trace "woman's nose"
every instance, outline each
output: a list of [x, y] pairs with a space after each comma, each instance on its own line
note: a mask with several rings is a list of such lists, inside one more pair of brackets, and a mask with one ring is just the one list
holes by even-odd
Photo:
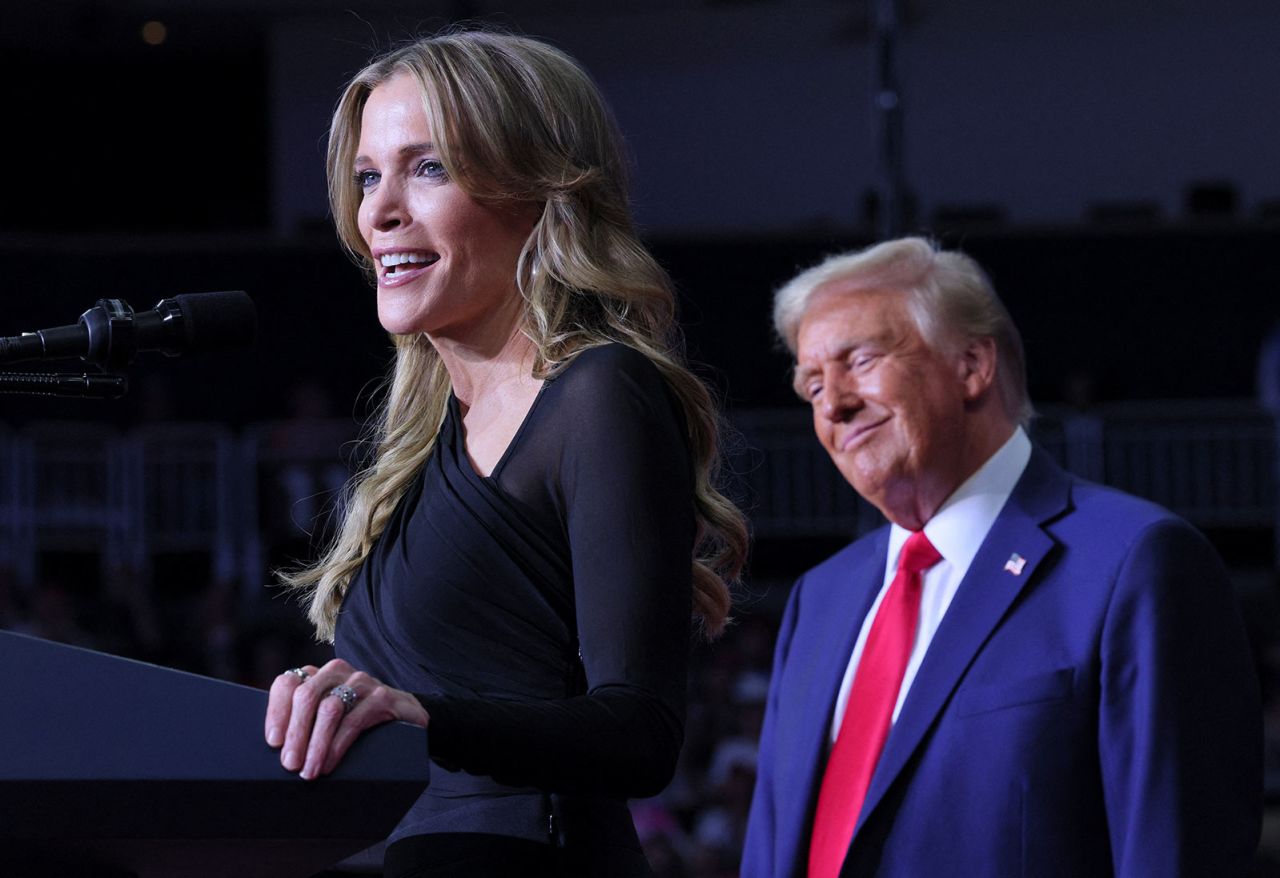
[[365, 205], [371, 226], [378, 231], [387, 231], [408, 223], [408, 216], [404, 205], [402, 189], [392, 180], [384, 180], [375, 190], [366, 197]]

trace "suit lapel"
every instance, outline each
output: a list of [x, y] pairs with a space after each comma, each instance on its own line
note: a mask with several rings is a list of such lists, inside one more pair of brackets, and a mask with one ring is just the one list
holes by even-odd
[[1038, 567], [1055, 543], [1040, 525], [1065, 510], [1069, 500], [1069, 478], [1042, 452], [1037, 450], [970, 566], [927, 651], [898, 718], [891, 731], [865, 799], [858, 826], [866, 820], [928, 732], [979, 651], [1020, 594], [1033, 580]]
[[794, 757], [806, 760], [799, 768], [795, 790], [802, 795], [807, 791], [808, 801], [795, 807], [793, 849], [796, 874], [805, 873], [811, 822], [829, 749], [829, 738], [835, 703], [862, 623], [883, 583], [889, 528], [885, 527], [866, 538], [866, 551], [861, 551], [826, 569], [813, 571], [804, 586], [803, 600], [813, 615], [797, 627], [805, 631], [806, 643], [792, 645], [792, 663], [800, 662], [805, 674], [804, 695], [797, 703], [826, 708], [800, 711], [789, 721], [799, 723]]
[[805, 732], [816, 746], [812, 751], [819, 755], [812, 770], [817, 774], [825, 763], [835, 703], [862, 623], [883, 583], [885, 557], [889, 530], [885, 527], [872, 536], [871, 550], [849, 566], [842, 566], [833, 572], [822, 593], [810, 596], [822, 618], [821, 627], [808, 627], [815, 634], [807, 647], [815, 657], [814, 672], [810, 678], [811, 689], [803, 703], [828, 705], [824, 713], [812, 712], [806, 716], [821, 720]]

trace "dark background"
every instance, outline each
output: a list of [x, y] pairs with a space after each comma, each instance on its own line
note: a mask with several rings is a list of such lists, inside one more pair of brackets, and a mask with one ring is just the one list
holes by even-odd
[[[139, 363], [133, 381], [170, 384], [175, 414], [240, 423], [279, 412], [291, 387], [306, 378], [323, 382], [344, 410], [386, 359], [368, 288], [340, 254], [328, 227], [321, 161], [327, 118], [341, 83], [377, 47], [463, 19], [541, 34], [585, 60], [614, 106], [634, 154], [637, 212], [650, 244], [678, 282], [692, 353], [736, 408], [789, 404], [785, 359], [773, 351], [767, 316], [772, 289], [829, 252], [872, 241], [885, 191], [878, 117], [873, 111], [875, 35], [869, 3], [657, 0], [604, 9], [586, 2], [362, 4], [193, 0], [148, 3], [53, 0], [8, 8], [0, 27], [0, 96], [10, 121], [0, 155], [8, 172], [0, 215], [0, 334], [69, 323], [101, 296], [123, 297], [139, 310], [175, 293], [244, 288], [259, 304], [263, 340], [252, 354], [197, 363]], [[999, 0], [968, 4], [963, 16], [946, 3], [899, 3], [896, 62], [904, 115], [902, 149], [908, 215], [899, 230], [929, 234], [973, 254], [988, 268], [1027, 340], [1033, 394], [1039, 403], [1060, 400], [1068, 383], [1086, 372], [1102, 400], [1252, 396], [1255, 351], [1278, 311], [1275, 247], [1280, 230], [1280, 108], [1277, 104], [1279, 10], [1260, 2], [1068, 3], [1040, 15]], [[7, 418], [74, 413], [63, 405], [6, 399]], [[78, 409], [127, 420], [139, 402]], [[145, 21], [163, 21], [168, 37], [158, 46], [140, 38]]]
[[[6, 4], [0, 15], [0, 303], [0, 336], [71, 323], [100, 297], [123, 297], [138, 311], [176, 294], [245, 289], [259, 309], [259, 341], [250, 351], [170, 360], [147, 354], [130, 369], [131, 392], [121, 401], [71, 401], [0, 395], [0, 440], [70, 421], [134, 432], [169, 422], [199, 423], [287, 451], [305, 444], [321, 501], [388, 364], [390, 347], [376, 320], [372, 288], [337, 247], [325, 205], [323, 155], [329, 115], [342, 85], [377, 50], [461, 20], [514, 29], [550, 40], [583, 61], [611, 103], [634, 158], [634, 206], [647, 243], [676, 280], [691, 356], [740, 424], [804, 418], [768, 323], [773, 289], [826, 255], [880, 238], [891, 198], [879, 90], [877, 4], [863, 0], [526, 0], [522, 2], [291, 0], [46, 0]], [[1251, 431], [1271, 423], [1251, 407], [1259, 345], [1280, 317], [1280, 6], [1271, 0], [1067, 0], [1063, 2], [903, 0], [891, 39], [901, 110], [901, 232], [931, 235], [974, 256], [989, 272], [1025, 338], [1033, 400], [1045, 411], [1116, 411], [1146, 401], [1185, 401], [1159, 410], [1192, 420], [1221, 403]], [[160, 552], [123, 579], [92, 546], [42, 551], [35, 586], [24, 593], [0, 561], [0, 625], [259, 685], [314, 652], [296, 607], [254, 581], [220, 582], [213, 550]], [[758, 531], [735, 628], [695, 656], [684, 764], [667, 793], [634, 809], [650, 857], [660, 876], [734, 875], [778, 608], [796, 574], [846, 541], [848, 517], [813, 529], [782, 516]], [[1269, 707], [1269, 790], [1280, 797], [1280, 619], [1272, 522], [1231, 511], [1206, 527], [1231, 569], [1251, 628]], [[280, 488], [286, 460], [258, 470], [262, 530], [273, 565], [310, 555], [316, 542], [298, 527], [299, 501]], [[833, 470], [769, 471], [747, 433], [734, 450], [739, 479], [832, 487], [834, 508], [855, 508]], [[1280, 874], [1280, 833], [1265, 837], [1257, 874]], [[163, 22], [166, 38], [154, 46], [141, 38], [147, 22]], [[301, 412], [333, 419], [280, 425]]]

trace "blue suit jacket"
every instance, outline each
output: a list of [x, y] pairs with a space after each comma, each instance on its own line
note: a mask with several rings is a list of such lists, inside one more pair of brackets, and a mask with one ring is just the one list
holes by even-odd
[[[981, 547], [925, 655], [871, 782], [842, 874], [848, 876], [1225, 876], [1246, 874], [1260, 832], [1262, 732], [1258, 685], [1232, 588], [1214, 551], [1191, 526], [1155, 505], [1069, 476], [1038, 450]], [[833, 706], [859, 627], [884, 579], [887, 527], [854, 543], [803, 576], [790, 595], [777, 646], [742, 874], [746, 878], [804, 875], [813, 808], [826, 757]], [[1020, 574], [1004, 569], [1014, 552], [1026, 560]]]

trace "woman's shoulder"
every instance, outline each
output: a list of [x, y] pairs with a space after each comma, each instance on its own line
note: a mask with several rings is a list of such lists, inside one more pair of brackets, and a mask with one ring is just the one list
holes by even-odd
[[562, 390], [577, 393], [610, 392], [629, 386], [646, 394], [665, 390], [666, 383], [656, 363], [640, 350], [622, 343], [612, 342], [581, 351], [553, 377], [553, 385], [559, 385]]
[[608, 343], [582, 351], [553, 377], [545, 393], [556, 400], [547, 407], [555, 410], [558, 418], [570, 418], [578, 430], [590, 431], [595, 424], [605, 430], [608, 423], [621, 424], [639, 418], [682, 423], [681, 409], [674, 392], [657, 364], [642, 351], [622, 343]]

